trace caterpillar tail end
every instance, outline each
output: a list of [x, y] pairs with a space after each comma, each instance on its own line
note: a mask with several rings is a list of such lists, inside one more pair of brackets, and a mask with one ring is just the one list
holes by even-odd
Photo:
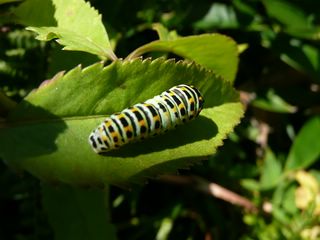
[[91, 146], [93, 151], [98, 154], [100, 154], [108, 151], [109, 149], [106, 148], [103, 144], [101, 138], [97, 135], [96, 131], [93, 131], [89, 136], [88, 141]]

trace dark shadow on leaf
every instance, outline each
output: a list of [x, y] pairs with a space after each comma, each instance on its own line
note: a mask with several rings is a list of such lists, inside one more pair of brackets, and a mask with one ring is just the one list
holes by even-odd
[[162, 135], [158, 136], [138, 142], [129, 144], [122, 147], [118, 150], [111, 151], [104, 154], [105, 156], [124, 157], [134, 157], [143, 154], [149, 154], [147, 153], [162, 151], [168, 149], [172, 149], [184, 145], [203, 140], [209, 139], [215, 136], [218, 132], [217, 126], [212, 120], [208, 118], [203, 116], [199, 116], [196, 120], [190, 122], [183, 125], [177, 127], [177, 129], [168, 132]]
[[22, 101], [13, 111], [9, 116], [7, 121], [0, 126], [0, 155], [6, 162], [15, 161], [21, 161], [25, 159], [39, 156], [49, 154], [57, 150], [56, 141], [57, 136], [66, 129], [66, 125], [63, 120], [49, 112], [26, 101]]
[[[143, 169], [143, 170], [129, 178], [127, 182], [133, 183], [133, 187], [135, 185], [139, 185], [143, 184], [147, 181], [152, 179], [156, 179], [159, 175], [164, 174], [176, 174], [178, 169], [187, 169], [193, 165], [195, 164], [199, 164], [201, 160], [206, 160], [206, 158], [204, 157], [189, 157], [185, 158], [182, 158], [176, 159], [169, 161], [160, 163], [151, 167]], [[118, 184], [119, 187], [125, 188], [132, 187], [130, 186], [129, 186]]]

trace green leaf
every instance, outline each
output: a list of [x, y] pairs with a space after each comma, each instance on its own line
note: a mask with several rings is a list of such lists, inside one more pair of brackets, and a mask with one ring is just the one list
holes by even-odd
[[226, 4], [220, 3], [213, 3], [210, 8], [208, 12], [204, 17], [204, 18], [194, 24], [195, 28], [202, 29], [222, 28], [235, 28], [239, 26], [238, 21], [234, 9]]
[[238, 62], [238, 52], [236, 43], [231, 38], [218, 34], [201, 34], [203, 35], [183, 37], [173, 40], [166, 40], [168, 41], [160, 40], [154, 41], [140, 47], [131, 53], [126, 59], [132, 59], [147, 52], [154, 51], [162, 51], [171, 52], [188, 59], [192, 60], [205, 67], [214, 71], [215, 73], [220, 75], [230, 82], [234, 81], [237, 70]]
[[289, 1], [283, 0], [264, 0], [262, 1], [265, 6], [267, 11], [270, 16], [278, 20], [278, 21], [286, 26], [291, 26], [299, 29], [309, 27], [310, 25], [308, 17], [305, 12], [301, 11], [303, 10], [297, 6], [296, 6]]
[[314, 26], [307, 28], [297, 28], [293, 26], [292, 26], [285, 28], [285, 32], [295, 37], [305, 39], [318, 41], [319, 39], [320, 31], [320, 27], [318, 26]]
[[296, 112], [296, 107], [293, 106], [288, 103], [278, 95], [277, 95], [273, 89], [269, 89], [264, 98], [260, 97], [256, 98], [258, 99], [253, 100], [251, 104], [254, 106], [268, 111], [282, 113], [292, 113]]
[[[13, 15], [17, 17], [17, 22], [23, 25], [28, 26], [56, 26], [57, 22], [54, 18], [54, 8], [53, 4], [51, 0], [30, 0], [22, 2], [18, 7], [17, 7], [12, 10]], [[41, 9], [41, 11], [38, 10]]]
[[298, 134], [289, 152], [288, 158], [286, 164], [286, 170], [295, 170], [305, 168], [309, 166], [315, 162], [319, 158], [320, 154], [320, 143], [319, 139], [320, 133], [320, 117], [317, 116], [308, 121], [302, 128]]
[[280, 180], [282, 175], [282, 169], [281, 164], [278, 159], [274, 156], [273, 152], [269, 149], [267, 149], [265, 157], [262, 171], [260, 181], [260, 185], [261, 189], [266, 190], [276, 187]]
[[56, 10], [54, 16], [57, 21], [57, 26], [45, 27], [28, 27], [27, 29], [35, 32], [38, 34], [37, 39], [44, 41], [48, 41], [56, 38], [60, 44], [66, 46], [62, 49], [67, 50], [82, 51], [91, 53], [97, 55], [103, 59], [110, 59], [115, 60], [116, 58], [112, 50], [106, 30], [102, 22], [101, 17], [95, 9], [91, 7], [89, 3], [79, 0], [61, 1], [63, 0], [53, 0]]
[[[66, 75], [59, 74], [52, 80], [43, 84], [40, 88], [28, 95], [24, 101], [11, 114], [8, 122], [0, 131], [0, 149], [1, 157], [9, 164], [17, 168], [23, 168], [41, 178], [50, 181], [59, 181], [79, 185], [95, 185], [110, 184], [124, 185], [137, 182], [164, 172], [175, 171], [179, 168], [185, 168], [215, 152], [217, 147], [222, 145], [222, 141], [238, 122], [244, 111], [237, 94], [229, 83], [197, 65], [160, 59], [152, 61], [137, 59], [132, 61], [117, 61], [106, 67], [99, 63], [88, 67], [82, 70], [78, 67], [70, 71]], [[192, 84], [199, 88], [205, 99], [205, 108], [197, 119], [163, 135], [140, 142], [123, 146], [119, 151], [112, 151], [102, 156], [94, 153], [88, 142], [88, 136], [104, 119], [108, 115], [121, 110], [138, 102], [142, 102], [173, 86], [181, 83]]]
[[[252, 3], [245, 0], [234, 0], [232, 3], [239, 12], [249, 16], [256, 16], [257, 12], [255, 7]], [[258, 4], [260, 3], [258, 2], [257, 2]]]
[[[290, 197], [290, 193], [292, 186], [293, 186], [291, 181], [280, 181], [277, 187], [273, 193], [272, 199], [271, 204], [272, 202], [272, 213], [273, 217], [282, 223], [288, 224], [288, 223], [292, 221], [292, 216], [287, 213], [284, 208], [284, 204], [287, 204], [288, 199], [286, 197]], [[286, 203], [284, 201], [285, 199]], [[289, 195], [288, 193], [289, 190]]]
[[280, 181], [276, 190], [273, 195], [272, 202], [273, 207], [272, 210], [274, 218], [283, 223], [286, 224], [292, 223], [292, 216], [298, 214], [298, 210], [295, 203], [295, 191], [297, 187], [296, 185], [291, 182], [293, 181], [282, 181], [281, 183]]
[[156, 23], [152, 25], [153, 30], [155, 30], [158, 34], [160, 40], [168, 41], [169, 40], [175, 40], [179, 37], [178, 36], [176, 31], [168, 31], [163, 25], [159, 23]]
[[66, 239], [71, 240], [82, 240], [93, 239], [97, 240], [110, 239], [116, 239], [114, 226], [110, 222], [108, 205], [105, 202], [106, 197], [104, 191], [92, 190], [87, 190], [65, 186], [54, 187], [47, 185], [42, 185], [43, 204], [48, 217], [48, 219], [55, 233], [55, 240], [62, 240]]
[[298, 210], [295, 203], [295, 192], [297, 188], [298, 187], [294, 185], [290, 185], [290, 186], [286, 191], [283, 197], [283, 201], [282, 206], [283, 204], [283, 208], [288, 214], [292, 214], [293, 215], [298, 213]]
[[259, 182], [253, 179], [242, 179], [241, 182], [241, 186], [246, 189], [250, 191], [258, 191], [260, 190], [260, 186]]
[[238, 50], [239, 54], [243, 53], [245, 51], [249, 48], [249, 45], [245, 43], [243, 44], [239, 44], [238, 46]]
[[320, 52], [319, 48], [314, 46], [310, 44], [303, 43], [299, 41], [291, 41], [290, 46], [284, 47], [286, 48], [279, 49], [281, 52], [281, 59], [289, 65], [298, 70], [306, 73], [312, 76], [315, 81], [319, 82], [320, 67], [319, 66], [319, 56]]

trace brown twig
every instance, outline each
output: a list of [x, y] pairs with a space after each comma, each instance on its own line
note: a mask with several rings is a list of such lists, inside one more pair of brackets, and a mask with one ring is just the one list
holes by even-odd
[[236, 205], [243, 207], [246, 210], [253, 213], [257, 212], [258, 210], [254, 204], [249, 200], [246, 198], [219, 185], [215, 183], [209, 182], [201, 178], [193, 176], [178, 176], [168, 175], [164, 175], [159, 179], [166, 182], [184, 185], [192, 185], [194, 188], [212, 196], [230, 203]]
[[244, 91], [240, 91], [240, 100], [244, 105], [246, 108], [250, 103], [250, 102], [256, 98], [256, 97], [255, 93], [252, 93]]

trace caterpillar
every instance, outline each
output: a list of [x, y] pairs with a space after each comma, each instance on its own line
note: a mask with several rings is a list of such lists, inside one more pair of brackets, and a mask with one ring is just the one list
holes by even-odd
[[204, 101], [203, 97], [198, 89], [190, 85], [180, 84], [182, 85], [175, 86], [164, 92], [142, 103], [138, 103], [131, 107], [125, 109], [120, 112], [112, 114], [103, 121], [89, 136], [89, 142], [93, 150], [97, 153], [103, 153], [120, 147], [128, 143], [140, 140], [163, 133], [197, 117], [202, 109]]

